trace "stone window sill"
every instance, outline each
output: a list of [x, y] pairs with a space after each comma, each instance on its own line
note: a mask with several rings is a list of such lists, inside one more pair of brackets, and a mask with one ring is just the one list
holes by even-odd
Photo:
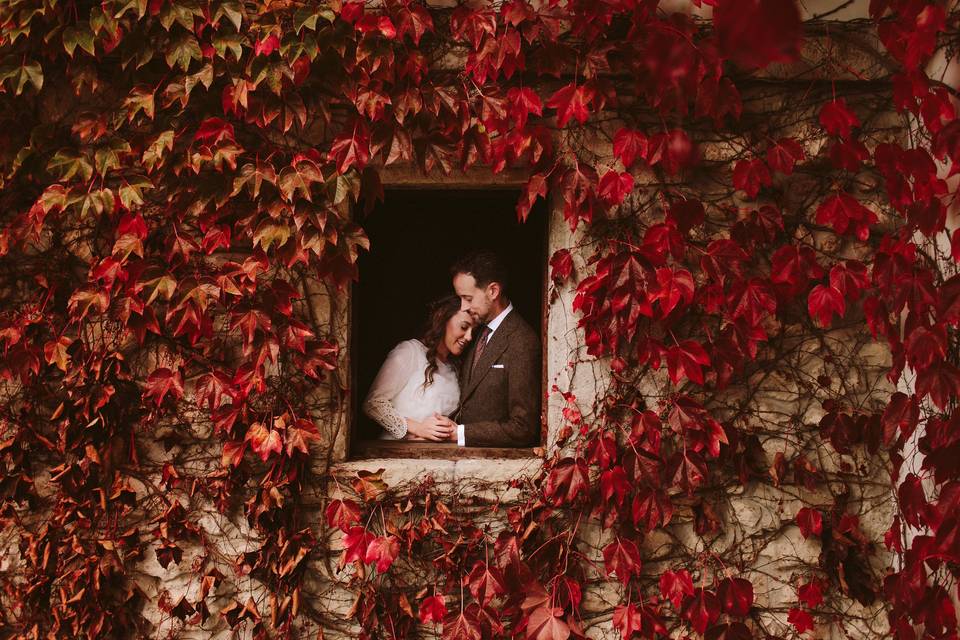
[[392, 458], [401, 459], [433, 459], [454, 461], [472, 459], [528, 459], [542, 457], [542, 451], [532, 448], [459, 447], [454, 443], [433, 443], [401, 442], [385, 440], [355, 442], [350, 460], [362, 460]]

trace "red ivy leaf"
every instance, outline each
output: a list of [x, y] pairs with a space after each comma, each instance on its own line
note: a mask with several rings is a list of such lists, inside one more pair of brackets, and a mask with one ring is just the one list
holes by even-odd
[[798, 608], [791, 608], [788, 614], [788, 621], [796, 628], [797, 632], [801, 634], [814, 628], [813, 619], [809, 613]]
[[447, 614], [447, 610], [444, 597], [441, 595], [436, 595], [425, 598], [421, 603], [419, 609], [419, 618], [421, 623], [425, 624], [429, 622], [442, 623]]
[[771, 259], [771, 281], [778, 284], [788, 284], [796, 290], [805, 289], [806, 285], [810, 279], [820, 279], [824, 274], [823, 268], [817, 263], [815, 251], [811, 247], [789, 244], [782, 247], [775, 252]]
[[935, 405], [941, 409], [946, 409], [951, 400], [960, 396], [960, 372], [956, 367], [945, 360], [938, 360], [930, 366], [920, 370], [917, 374], [916, 389], [917, 397], [922, 398], [929, 394]]
[[700, 385], [705, 383], [701, 366], [710, 366], [710, 357], [699, 343], [691, 340], [686, 340], [667, 350], [666, 357], [669, 375], [672, 383], [676, 386], [682, 378], [686, 377], [693, 382]]
[[466, 579], [470, 592], [483, 607], [487, 606], [494, 597], [502, 595], [506, 592], [503, 575], [498, 568], [492, 567], [479, 559]]
[[183, 397], [184, 388], [182, 375], [179, 370], [175, 371], [164, 367], [156, 370], [149, 375], [146, 384], [146, 391], [143, 398], [153, 397], [155, 405], [159, 407], [166, 395], [171, 394], [174, 399], [178, 400]]
[[852, 235], [865, 242], [869, 236], [869, 226], [877, 222], [878, 218], [874, 212], [846, 193], [840, 193], [824, 201], [817, 209], [816, 220], [818, 224], [830, 224], [838, 233]]
[[717, 597], [713, 592], [702, 589], [692, 598], [687, 600], [682, 612], [682, 616], [690, 622], [693, 627], [699, 634], [703, 635], [708, 627], [716, 621], [720, 614], [720, 603]]
[[245, 437], [245, 441], [249, 442], [252, 449], [260, 456], [261, 460], [266, 461], [273, 453], [280, 454], [283, 448], [281, 436], [278, 431], [269, 428], [261, 422], [255, 422], [249, 427]]
[[308, 444], [312, 441], [317, 441], [321, 438], [315, 425], [311, 420], [303, 419], [299, 419], [287, 427], [285, 434], [285, 449], [288, 457], [292, 457], [295, 450], [307, 456], [310, 452]]
[[624, 199], [634, 188], [634, 179], [632, 175], [626, 172], [620, 173], [610, 170], [601, 179], [598, 186], [598, 194], [605, 204], [612, 206], [622, 203]]
[[535, 609], [530, 613], [527, 626], [527, 640], [567, 640], [571, 633], [569, 625], [561, 618], [563, 609], [558, 607], [541, 606]]
[[762, 160], [758, 159], [751, 160], [739, 160], [735, 166], [733, 174], [733, 181], [734, 187], [744, 191], [749, 199], [754, 199], [758, 194], [761, 187], [768, 187], [772, 185], [772, 179], [768, 168]]
[[672, 269], [664, 267], [656, 270], [659, 289], [652, 299], [654, 301], [659, 300], [663, 316], [668, 316], [682, 301], [686, 306], [692, 303], [694, 295], [694, 281], [690, 272], [684, 269]]
[[847, 260], [834, 266], [830, 272], [830, 282], [831, 286], [841, 292], [845, 298], [852, 300], [858, 300], [864, 291], [869, 285], [869, 279], [866, 266], [861, 261]]
[[635, 496], [632, 506], [632, 515], [635, 526], [644, 525], [644, 529], [648, 532], [659, 526], [665, 526], [671, 521], [674, 506], [667, 495], [654, 490], [642, 490]]
[[554, 253], [550, 260], [551, 274], [551, 278], [555, 284], [559, 286], [570, 278], [573, 270], [573, 261], [571, 252], [567, 249], [561, 249]]
[[525, 222], [534, 204], [539, 197], [546, 197], [547, 191], [547, 183], [546, 176], [540, 173], [535, 173], [530, 177], [525, 186], [522, 194], [516, 205], [516, 210], [519, 222]]
[[409, 35], [417, 47], [421, 39], [424, 34], [434, 30], [434, 25], [432, 17], [425, 7], [411, 2], [398, 11], [398, 32], [401, 36]]
[[823, 601], [823, 583], [819, 580], [815, 579], [810, 582], [802, 585], [798, 589], [798, 599], [810, 609], [816, 609]]
[[897, 428], [899, 429], [904, 439], [908, 438], [915, 430], [919, 420], [919, 405], [915, 395], [908, 396], [901, 392], [896, 392], [891, 397], [890, 401], [881, 418], [881, 422], [883, 429], [883, 443], [885, 447], [891, 445], [896, 437]]
[[628, 640], [642, 630], [643, 617], [640, 611], [633, 603], [626, 605], [618, 605], [614, 610], [612, 621], [614, 626], [620, 633], [620, 637], [624, 640]]
[[348, 563], [356, 561], [363, 561], [370, 541], [376, 536], [366, 531], [363, 527], [357, 526], [345, 532], [343, 537], [344, 551], [340, 561], [340, 568], [344, 567]]
[[827, 103], [822, 107], [819, 116], [819, 120], [824, 129], [831, 135], [836, 135], [845, 140], [849, 139], [853, 127], [857, 127], [860, 123], [855, 114], [850, 110], [845, 101], [841, 98]]
[[399, 540], [393, 535], [384, 537], [377, 536], [370, 540], [364, 555], [364, 562], [368, 564], [375, 562], [377, 571], [383, 573], [387, 571], [396, 559], [399, 553]]
[[808, 507], [804, 507], [797, 512], [796, 521], [805, 539], [813, 535], [821, 536], [822, 530], [822, 515], [819, 510]]
[[802, 161], [804, 157], [804, 151], [802, 146], [799, 142], [792, 138], [781, 138], [767, 150], [767, 163], [771, 169], [785, 175], [791, 175], [794, 169], [796, 163]]
[[714, 26], [720, 51], [728, 58], [745, 68], [762, 68], [774, 62], [792, 60], [798, 57], [802, 34], [801, 16], [795, 0], [717, 0], [713, 18]]
[[629, 169], [634, 163], [636, 159], [646, 159], [647, 155], [649, 142], [647, 136], [640, 132], [625, 128], [621, 128], [615, 134], [613, 140], [613, 148], [614, 154], [622, 163], [625, 168]]
[[329, 160], [336, 162], [338, 174], [344, 175], [351, 166], [355, 166], [358, 170], [362, 170], [369, 161], [370, 153], [370, 141], [366, 126], [361, 119], [358, 118], [351, 133], [343, 132], [335, 138], [328, 156]]
[[556, 465], [547, 478], [545, 489], [545, 497], [555, 505], [573, 502], [581, 493], [585, 493], [589, 488], [589, 474], [586, 462], [582, 459], [565, 458]]
[[641, 561], [639, 549], [633, 541], [617, 537], [614, 541], [605, 546], [602, 552], [607, 576], [616, 573], [617, 578], [624, 584], [628, 583], [632, 576], [640, 576], [641, 568]]
[[694, 588], [691, 575], [687, 569], [681, 569], [677, 571], [668, 570], [661, 574], [659, 581], [660, 595], [664, 598], [670, 600], [674, 608], [679, 610], [682, 602], [686, 597], [693, 596], [694, 592]]
[[543, 105], [539, 96], [534, 90], [528, 87], [513, 87], [507, 93], [507, 99], [510, 105], [510, 114], [515, 121], [517, 129], [523, 129], [526, 125], [528, 117], [531, 113], [538, 116], [542, 115]]
[[753, 585], [747, 580], [740, 578], [728, 578], [721, 581], [718, 587], [718, 594], [724, 610], [731, 615], [739, 617], [744, 617], [748, 615], [752, 606], [753, 600]]
[[670, 205], [666, 215], [666, 219], [675, 225], [680, 232], [685, 233], [695, 227], [703, 223], [705, 219], [705, 212], [703, 204], [699, 200], [691, 199], [682, 199]]
[[845, 302], [842, 293], [834, 287], [821, 284], [813, 288], [810, 293], [808, 299], [808, 309], [811, 316], [815, 318], [820, 326], [825, 327], [829, 327], [831, 323], [834, 313], [841, 317], [845, 314]]
[[563, 127], [572, 118], [576, 119], [579, 124], [583, 124], [589, 118], [589, 106], [595, 94], [594, 90], [587, 85], [578, 85], [571, 83], [555, 92], [546, 102], [546, 107], [557, 109], [558, 126]]
[[343, 500], [337, 499], [331, 501], [325, 511], [327, 522], [330, 527], [337, 527], [344, 531], [348, 531], [352, 525], [360, 522], [361, 518], [361, 514], [359, 506], [353, 500]]

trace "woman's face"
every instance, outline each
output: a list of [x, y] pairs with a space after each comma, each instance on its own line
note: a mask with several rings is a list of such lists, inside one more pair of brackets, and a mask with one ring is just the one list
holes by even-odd
[[475, 321], [469, 312], [461, 310], [456, 313], [447, 321], [444, 336], [444, 345], [449, 353], [454, 356], [458, 356], [463, 353], [472, 338], [472, 331], [475, 325]]

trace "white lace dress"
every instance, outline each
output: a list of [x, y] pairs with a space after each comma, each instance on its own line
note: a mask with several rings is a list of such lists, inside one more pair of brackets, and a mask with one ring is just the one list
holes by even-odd
[[384, 431], [380, 437], [384, 439], [402, 439], [407, 433], [406, 417], [420, 421], [434, 414], [449, 415], [455, 410], [459, 402], [459, 385], [454, 367], [447, 363], [438, 363], [438, 369], [434, 372], [432, 384], [424, 389], [427, 347], [418, 340], [413, 339], [399, 343], [388, 355], [375, 378], [362, 407], [364, 413], [383, 427]]

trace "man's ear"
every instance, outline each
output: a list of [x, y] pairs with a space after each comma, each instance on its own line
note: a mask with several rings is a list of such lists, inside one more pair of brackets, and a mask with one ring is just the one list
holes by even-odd
[[499, 298], [502, 292], [500, 284], [496, 282], [491, 282], [487, 288], [487, 292], [488, 296], [491, 300], [495, 300]]

